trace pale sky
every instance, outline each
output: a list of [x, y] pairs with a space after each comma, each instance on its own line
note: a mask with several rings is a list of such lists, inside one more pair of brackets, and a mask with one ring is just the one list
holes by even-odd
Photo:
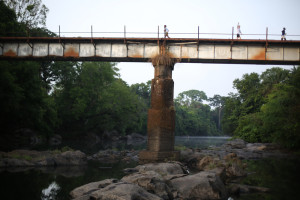
[[[158, 25], [161, 33], [165, 24], [168, 26], [170, 37], [193, 37], [193, 35], [171, 35], [175, 33], [197, 33], [198, 25], [201, 33], [222, 33], [231, 34], [233, 26], [236, 30], [237, 23], [239, 22], [241, 26], [241, 30], [243, 34], [265, 34], [267, 26], [269, 34], [278, 34], [278, 36], [269, 36], [270, 39], [280, 39], [281, 29], [286, 26], [287, 40], [300, 40], [300, 36], [290, 36], [293, 35], [300, 35], [300, 0], [180, 0], [62, 0], [41, 0], [49, 9], [47, 20], [47, 28], [54, 32], [58, 32], [59, 26], [61, 32], [79, 32], [74, 34], [66, 33], [62, 33], [61, 36], [90, 37], [91, 33], [82, 33], [91, 31], [91, 26], [93, 26], [93, 32], [123, 32], [126, 25], [126, 32], [154, 32], [154, 35], [134, 34], [127, 34], [126, 37], [157, 37]], [[274, 67], [274, 65], [210, 64], [186, 64], [176, 63], [173, 72], [174, 88], [174, 98], [181, 92], [193, 89], [204, 91], [208, 97], [212, 97], [215, 93], [226, 97], [230, 92], [236, 92], [232, 87], [233, 80], [237, 78], [241, 78], [243, 74], [248, 73], [255, 72], [260, 74], [268, 68]], [[129, 84], [146, 82], [154, 77], [154, 69], [151, 63], [120, 63], [116, 66], [120, 69], [121, 78]], [[94, 33], [94, 37], [123, 37], [124, 34], [116, 34]], [[206, 34], [201, 36], [207, 38], [231, 38], [231, 35], [220, 35]], [[260, 36], [242, 35], [242, 39], [265, 39], [264, 35]], [[289, 69], [294, 66], [281, 66], [284, 68]]]

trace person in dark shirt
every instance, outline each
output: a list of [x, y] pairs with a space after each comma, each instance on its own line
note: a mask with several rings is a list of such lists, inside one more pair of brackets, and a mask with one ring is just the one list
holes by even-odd
[[286, 40], [286, 31], [285, 33], [286, 28], [283, 28], [281, 38], [281, 40]]

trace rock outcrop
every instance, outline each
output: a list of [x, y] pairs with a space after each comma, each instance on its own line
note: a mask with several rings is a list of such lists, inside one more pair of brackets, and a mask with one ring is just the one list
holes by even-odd
[[110, 179], [85, 185], [73, 190], [71, 193], [72, 198], [79, 200], [90, 199], [120, 199], [124, 200], [139, 199], [146, 199], [183, 200], [187, 199], [207, 200], [226, 199], [231, 195], [239, 195], [240, 193], [269, 192], [268, 188], [244, 185], [231, 182], [237, 178], [246, 176], [245, 165], [242, 161], [244, 159], [261, 158], [287, 155], [271, 144], [249, 144], [241, 140], [233, 140], [218, 148], [201, 150], [199, 149], [187, 149], [181, 152], [181, 162], [151, 163], [140, 165], [134, 168], [125, 169], [124, 171], [127, 175], [120, 180]]
[[64, 152], [48, 151], [38, 151], [20, 150], [16, 150], [11, 152], [6, 153], [4, 152], [0, 152], [0, 167], [4, 168], [13, 167], [30, 167], [53, 166], [64, 166], [83, 165], [87, 164], [87, 155], [80, 151], [68, 151]]
[[192, 175], [184, 174], [184, 171], [181, 167], [181, 163], [160, 163], [141, 165], [136, 167], [133, 173], [123, 177], [120, 181], [109, 179], [102, 181], [88, 184], [75, 189], [69, 194], [75, 199], [118, 199], [122, 200], [141, 199], [147, 200], [148, 199], [197, 199], [201, 200], [218, 199], [224, 199], [226, 196], [226, 187], [216, 173], [212, 172], [202, 172]]

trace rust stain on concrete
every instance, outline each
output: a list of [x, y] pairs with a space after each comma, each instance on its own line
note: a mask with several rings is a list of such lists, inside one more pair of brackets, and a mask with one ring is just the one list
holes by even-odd
[[17, 52], [15, 52], [10, 49], [11, 50], [9, 50], [3, 54], [4, 56], [13, 57], [17, 56], [16, 53]]
[[183, 55], [181, 58], [187, 59], [191, 58], [187, 55]]
[[266, 58], [266, 54], [265, 50], [260, 50], [262, 51], [258, 52], [259, 53], [249, 59], [253, 60], [265, 60]]
[[138, 58], [142, 58], [143, 56], [139, 54], [134, 54], [129, 57]]
[[69, 48], [65, 51], [64, 56], [65, 57], [79, 57], [79, 52], [76, 52], [74, 48]]

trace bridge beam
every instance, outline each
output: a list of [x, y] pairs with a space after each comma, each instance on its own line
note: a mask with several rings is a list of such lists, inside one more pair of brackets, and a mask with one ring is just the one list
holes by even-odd
[[159, 161], [172, 160], [178, 160], [180, 155], [178, 151], [174, 151], [174, 146], [175, 140], [174, 136], [175, 128], [175, 112], [173, 99], [174, 93], [174, 83], [172, 77], [172, 71], [174, 67], [174, 63], [167, 64], [167, 63], [158, 62], [154, 64], [155, 71], [151, 86], [151, 104], [148, 113], [147, 133], [148, 135], [147, 150], [141, 151], [139, 157], [140, 162], [143, 163]]

